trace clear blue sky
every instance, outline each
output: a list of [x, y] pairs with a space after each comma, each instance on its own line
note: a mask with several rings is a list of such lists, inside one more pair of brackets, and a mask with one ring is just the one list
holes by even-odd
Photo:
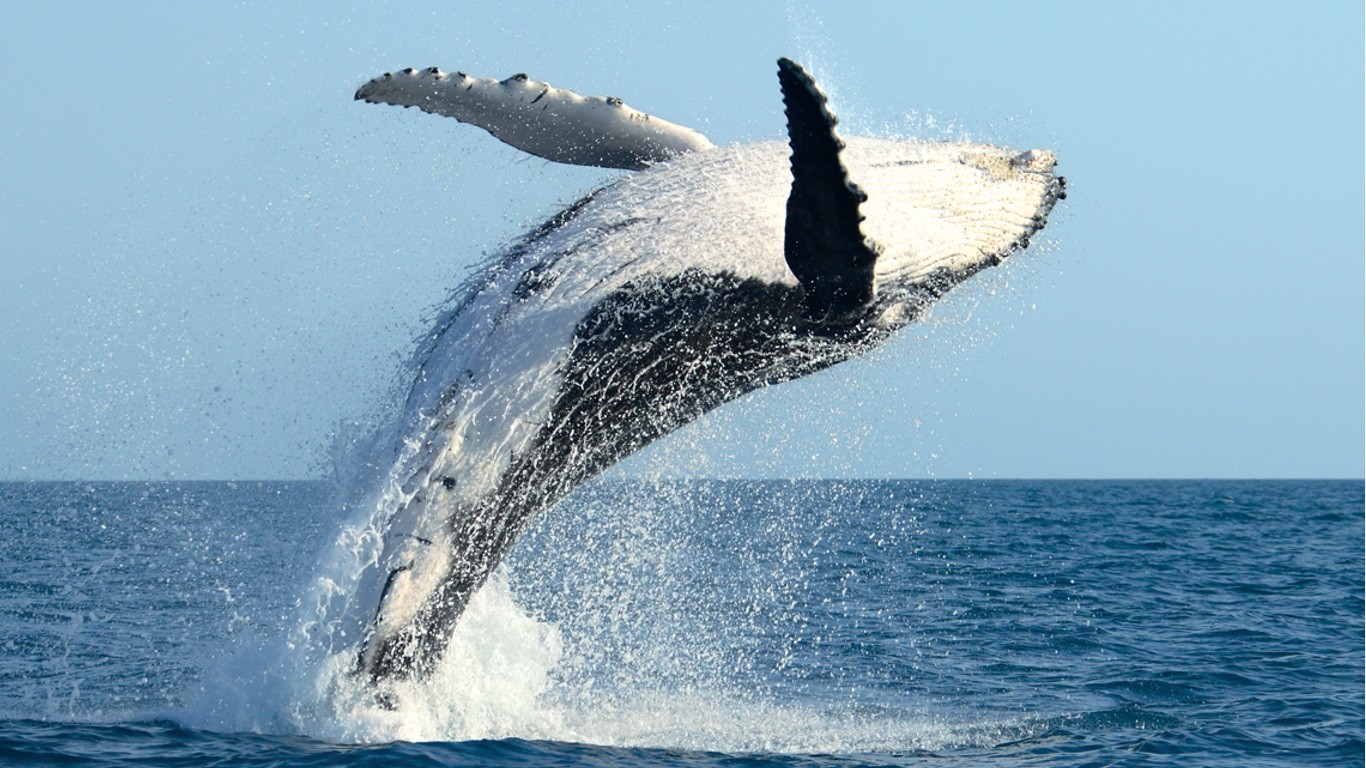
[[610, 94], [727, 143], [782, 136], [774, 62], [782, 54], [808, 62], [832, 96], [847, 132], [967, 139], [1056, 150], [1072, 185], [1039, 250], [971, 285], [878, 356], [738, 402], [629, 462], [627, 472], [690, 475], [981, 477], [1362, 477], [1363, 467], [1363, 16], [1362, 3], [904, 3], [820, 2], [561, 4], [507, 1], [479, 4], [298, 4], [13, 4], [0, 35], [7, 104], [0, 112], [0, 284], [0, 478], [276, 478], [324, 474], [335, 434], [382, 407], [432, 308], [484, 254], [607, 177], [604, 171], [560, 167], [526, 157], [453, 120], [352, 102], [357, 85], [388, 68], [435, 65], [499, 78], [519, 71], [586, 94]]

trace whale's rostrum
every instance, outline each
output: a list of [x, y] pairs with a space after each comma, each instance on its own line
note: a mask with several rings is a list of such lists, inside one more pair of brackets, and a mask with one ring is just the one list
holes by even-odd
[[[805, 376], [865, 352], [914, 319], [945, 291], [1026, 246], [1064, 191], [1051, 151], [1018, 152], [988, 145], [840, 138], [825, 98], [803, 68], [783, 58], [778, 73], [788, 121], [788, 140], [715, 148], [698, 133], [649, 118], [673, 144], [641, 131], [637, 112], [602, 113], [586, 99], [521, 77], [508, 80], [545, 89], [539, 100], [557, 98], [558, 112], [536, 112], [512, 89], [473, 108], [452, 105], [490, 83], [461, 75], [468, 87], [435, 86], [435, 68], [374, 78], [356, 98], [412, 106], [489, 127], [517, 123], [517, 145], [551, 160], [642, 169], [588, 194], [491, 260], [475, 285], [442, 313], [417, 355], [418, 374], [407, 399], [408, 436], [392, 475], [401, 502], [385, 526], [383, 548], [356, 597], [366, 626], [357, 652], [357, 672], [374, 682], [430, 675], [463, 609], [531, 520], [589, 477], [712, 409], [758, 388]], [[611, 137], [612, 154], [585, 149], [584, 133]]]

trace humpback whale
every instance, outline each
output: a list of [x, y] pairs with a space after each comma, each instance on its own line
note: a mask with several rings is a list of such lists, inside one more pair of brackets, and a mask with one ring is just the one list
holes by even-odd
[[360, 87], [356, 100], [409, 106], [474, 124], [513, 146], [553, 161], [633, 170], [588, 193], [496, 255], [442, 311], [414, 358], [417, 374], [407, 397], [405, 436], [395, 448], [388, 482], [396, 500], [384, 524], [382, 550], [371, 564], [356, 595], [365, 628], [353, 649], [357, 674], [376, 684], [431, 675], [463, 610], [531, 520], [590, 477], [689, 421], [748, 392], [820, 371], [880, 345], [954, 286], [1027, 246], [1065, 190], [1052, 152], [965, 143], [839, 137], [827, 99], [802, 66], [783, 58], [777, 64], [789, 140], [716, 147], [698, 132], [631, 109], [616, 98], [586, 97], [519, 75], [499, 81], [429, 68], [385, 73]]

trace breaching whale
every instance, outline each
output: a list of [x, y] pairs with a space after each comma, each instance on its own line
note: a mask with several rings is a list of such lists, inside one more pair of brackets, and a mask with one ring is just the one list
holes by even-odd
[[417, 375], [408, 395], [406, 436], [396, 448], [389, 482], [398, 500], [383, 528], [383, 551], [370, 566], [356, 596], [366, 626], [355, 652], [358, 674], [375, 682], [428, 676], [435, 667], [464, 608], [531, 520], [588, 478], [667, 433], [746, 392], [813, 373], [865, 352], [889, 338], [952, 287], [1027, 245], [1065, 190], [1051, 151], [1016, 151], [980, 144], [840, 138], [825, 97], [802, 67], [784, 58], [777, 63], [789, 139], [717, 148], [698, 132], [634, 110], [613, 98], [585, 97], [518, 75], [500, 81], [431, 69], [390, 72], [361, 86], [355, 99], [418, 108], [478, 125], [511, 145], [553, 161], [636, 170], [584, 196], [495, 256], [440, 315], [414, 359]]

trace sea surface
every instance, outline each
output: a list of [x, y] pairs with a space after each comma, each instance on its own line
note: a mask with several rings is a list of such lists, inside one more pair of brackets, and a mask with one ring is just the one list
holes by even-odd
[[335, 489], [323, 482], [0, 483], [0, 765], [64, 765], [765, 766], [1363, 766], [1363, 483], [1359, 481], [614, 481], [591, 482], [541, 520], [470, 607], [440, 674], [392, 713], [361, 706], [315, 680], [298, 648], [307, 600], [340, 529]]

